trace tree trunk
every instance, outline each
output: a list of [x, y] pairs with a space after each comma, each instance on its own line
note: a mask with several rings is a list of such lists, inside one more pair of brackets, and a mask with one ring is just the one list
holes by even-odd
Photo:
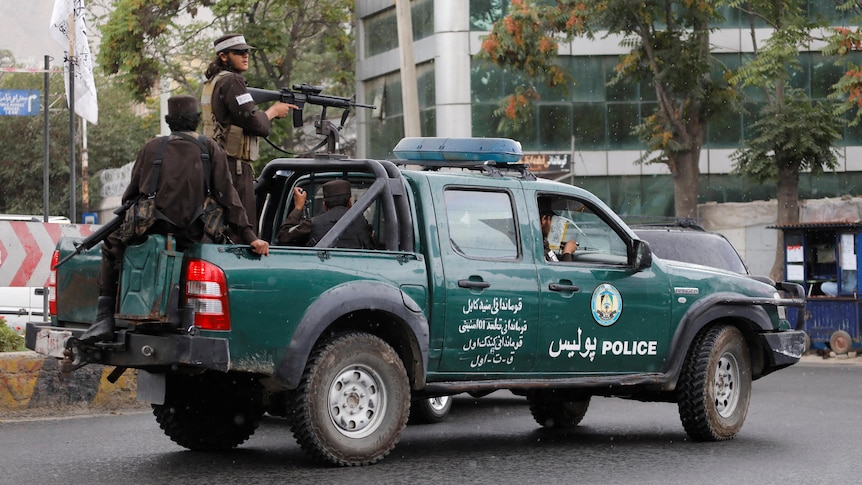
[[675, 216], [678, 218], [697, 218], [697, 200], [699, 192], [699, 159], [700, 147], [696, 147], [698, 149], [685, 152], [678, 153], [672, 170], [674, 187], [674, 200]]
[[[797, 162], [779, 162], [779, 169], [777, 187], [777, 225], [795, 224], [799, 222], [799, 200], [798, 196], [799, 174], [799, 167]], [[776, 251], [773, 266], [769, 275], [773, 280], [780, 281], [784, 280], [784, 261], [785, 253], [783, 231], [778, 230]]]

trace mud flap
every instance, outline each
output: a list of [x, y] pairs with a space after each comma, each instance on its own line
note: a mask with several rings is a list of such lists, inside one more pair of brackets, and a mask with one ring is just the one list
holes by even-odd
[[166, 377], [164, 373], [153, 373], [143, 370], [138, 370], [137, 379], [137, 400], [143, 402], [147, 402], [152, 404], [161, 405], [165, 403], [166, 385]]

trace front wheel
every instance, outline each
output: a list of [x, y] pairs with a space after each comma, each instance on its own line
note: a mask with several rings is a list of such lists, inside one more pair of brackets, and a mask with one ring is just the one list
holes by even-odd
[[752, 376], [749, 350], [742, 334], [737, 328], [730, 326], [720, 326], [708, 329], [696, 338], [686, 358], [679, 382], [677, 399], [680, 417], [684, 428], [691, 438], [698, 441], [718, 441], [732, 439], [741, 428], [746, 417], [750, 399]]
[[391, 346], [378, 337], [366, 333], [352, 332], [336, 336], [315, 348], [308, 362], [299, 386], [293, 394], [292, 432], [300, 446], [314, 458], [326, 463], [342, 466], [368, 465], [379, 461], [394, 448], [408, 420], [411, 397], [406, 372], [401, 359]]

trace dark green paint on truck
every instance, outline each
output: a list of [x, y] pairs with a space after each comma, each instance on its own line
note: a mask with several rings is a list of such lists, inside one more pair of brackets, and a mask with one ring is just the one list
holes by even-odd
[[[314, 195], [332, 177], [349, 178], [354, 186], [355, 205], [344, 219], [363, 213], [374, 228], [375, 250], [333, 248], [340, 224], [313, 248], [272, 246], [269, 257], [259, 257], [243, 246], [199, 244], [169, 257], [182, 258], [182, 273], [160, 296], [174, 303], [154, 322], [129, 321], [112, 343], [51, 353], [64, 358], [67, 370], [91, 362], [140, 369], [141, 397], [153, 401], [155, 416], [171, 439], [191, 449], [224, 449], [239, 445], [255, 427], [235, 424], [237, 414], [254, 423], [264, 411], [290, 418], [296, 439], [313, 458], [334, 465], [360, 465], [378, 462], [395, 446], [413, 401], [436, 396], [507, 389], [526, 397], [534, 417], [542, 427], [577, 426], [593, 394], [678, 403], [684, 429], [695, 439], [709, 441], [732, 439], [745, 419], [752, 380], [797, 362], [804, 348], [804, 335], [783, 318], [785, 307], [803, 305], [799, 285], [777, 284], [717, 269], [661, 260], [600, 200], [582, 189], [533, 177], [526, 170], [486, 164], [482, 170], [407, 170], [388, 161], [329, 159], [274, 159], [264, 170], [256, 185], [262, 238], [271, 241], [292, 206], [291, 189], [298, 184]], [[27, 330], [27, 347], [47, 353], [44, 341], [80, 335], [92, 319], [96, 300], [94, 280], [100, 254], [92, 249], [62, 265], [57, 272], [57, 312], [50, 328], [33, 324]], [[229, 330], [196, 328], [194, 311], [185, 304], [189, 261], [207, 262], [224, 273]], [[572, 221], [579, 247], [572, 262], [549, 262], [545, 259], [537, 200], [553, 200], [558, 214]], [[71, 240], [60, 241], [59, 258], [75, 249]], [[224, 393], [247, 396], [215, 406]]]

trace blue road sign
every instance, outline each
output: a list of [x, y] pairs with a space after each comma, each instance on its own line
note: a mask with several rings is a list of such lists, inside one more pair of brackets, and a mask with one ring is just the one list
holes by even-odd
[[40, 112], [40, 91], [36, 90], [14, 90], [0, 89], [0, 116], [25, 116], [38, 115]]

